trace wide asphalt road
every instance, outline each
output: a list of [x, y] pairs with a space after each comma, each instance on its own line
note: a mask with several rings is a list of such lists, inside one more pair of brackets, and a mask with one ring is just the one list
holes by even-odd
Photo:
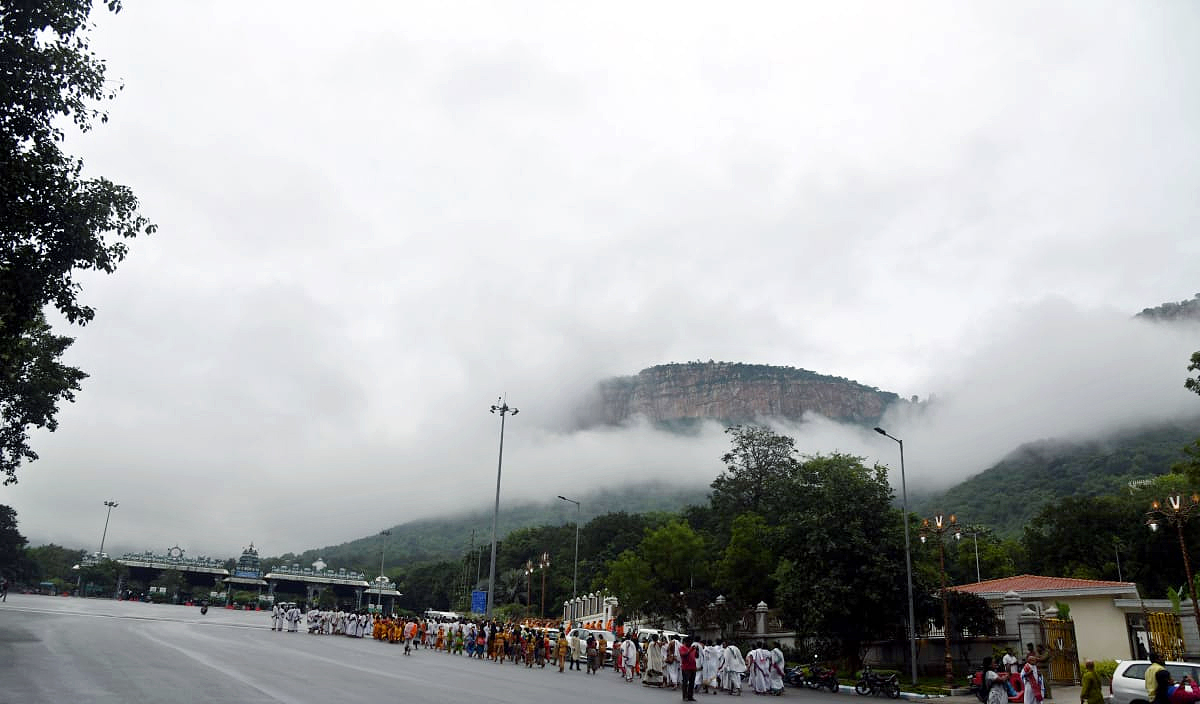
[[[0, 704], [216, 703], [245, 704], [341, 704], [393, 702], [447, 702], [477, 704], [572, 704], [584, 702], [680, 702], [680, 693], [627, 684], [609, 669], [595, 676], [548, 667], [542, 670], [479, 661], [421, 650], [406, 658], [401, 646], [363, 639], [270, 631], [270, 614], [212, 608], [203, 616], [198, 608], [95, 599], [10, 594], [7, 603], [0, 603]], [[788, 689], [787, 698], [867, 703], [867, 698]], [[727, 695], [696, 695], [699, 701], [727, 701]]]

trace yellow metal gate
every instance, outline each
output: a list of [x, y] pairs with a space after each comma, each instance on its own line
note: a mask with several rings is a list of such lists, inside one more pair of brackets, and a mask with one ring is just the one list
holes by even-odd
[[1048, 662], [1041, 665], [1041, 671], [1046, 679], [1060, 683], [1078, 684], [1080, 680], [1079, 664], [1074, 625], [1072, 621], [1059, 619], [1042, 618], [1042, 626], [1044, 638], [1048, 652]]
[[1167, 660], [1183, 660], [1184, 652], [1184, 644], [1179, 616], [1171, 613], [1157, 612], [1146, 613], [1147, 636], [1152, 650]]

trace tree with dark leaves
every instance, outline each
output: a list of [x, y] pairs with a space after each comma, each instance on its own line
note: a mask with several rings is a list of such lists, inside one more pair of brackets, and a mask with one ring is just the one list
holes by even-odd
[[28, 540], [19, 531], [17, 525], [17, 515], [15, 510], [8, 506], [0, 505], [0, 575], [10, 577], [19, 576], [24, 570], [22, 566], [25, 560], [24, 550]]
[[[92, 320], [96, 311], [79, 300], [80, 285], [74, 275], [81, 270], [111, 273], [127, 254], [125, 240], [156, 230], [138, 211], [138, 202], [130, 189], [102, 177], [84, 178], [83, 161], [62, 151], [67, 123], [84, 132], [108, 116], [95, 105], [113, 98], [120, 87], [107, 83], [105, 63], [89, 49], [91, 0], [56, 0], [49, 2], [6, 2], [0, 5], [0, 200], [0, 389], [0, 469], [7, 485], [16, 481], [17, 467], [38, 457], [29, 444], [29, 428], [55, 429], [59, 402], [72, 400], [86, 374], [59, 361], [73, 339], [53, 334], [44, 313], [52, 305], [69, 323], [82, 325]], [[120, 11], [116, 0], [106, 3], [110, 12]]]

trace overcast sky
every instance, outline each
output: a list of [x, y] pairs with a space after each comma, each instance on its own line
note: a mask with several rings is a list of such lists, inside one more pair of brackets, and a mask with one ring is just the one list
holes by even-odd
[[[110, 122], [67, 143], [95, 173], [132, 186], [160, 232], [139, 241], [115, 276], [81, 278], [98, 318], [77, 334], [69, 359], [92, 375], [54, 434], [35, 438], [42, 459], [20, 471], [20, 484], [0, 490], [30, 540], [97, 549], [107, 499], [118, 501], [105, 548], [234, 555], [251, 540], [267, 555], [343, 542], [409, 519], [491, 504], [499, 420], [486, 410], [502, 392], [522, 413], [507, 424], [503, 504], [652, 476], [701, 484], [716, 476], [727, 440], [716, 426], [687, 440], [640, 428], [561, 435], [557, 430], [573, 396], [601, 378], [671, 361], [710, 359], [797, 366], [940, 402], [923, 418], [889, 417], [889, 431], [906, 438], [909, 491], [935, 489], [982, 470], [1021, 442], [1045, 437], [1102, 435], [1125, 425], [1200, 412], [1200, 401], [1181, 387], [1200, 329], [1134, 323], [1131, 313], [1200, 292], [1200, 7], [1193, 2], [797, 3], [467, 3], [127, 2], [121, 14], [98, 13], [94, 47], [126, 89], [109, 107]], [[897, 448], [885, 438], [815, 420], [793, 431], [805, 452], [852, 451], [893, 464]]]

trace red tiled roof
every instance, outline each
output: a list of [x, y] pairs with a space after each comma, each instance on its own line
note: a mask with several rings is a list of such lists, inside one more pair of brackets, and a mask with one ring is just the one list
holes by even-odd
[[1056, 590], [1090, 590], [1099, 589], [1136, 591], [1135, 583], [1039, 576], [1027, 574], [950, 587], [957, 591], [973, 593], [1005, 593], [1010, 591], [1021, 592]]

